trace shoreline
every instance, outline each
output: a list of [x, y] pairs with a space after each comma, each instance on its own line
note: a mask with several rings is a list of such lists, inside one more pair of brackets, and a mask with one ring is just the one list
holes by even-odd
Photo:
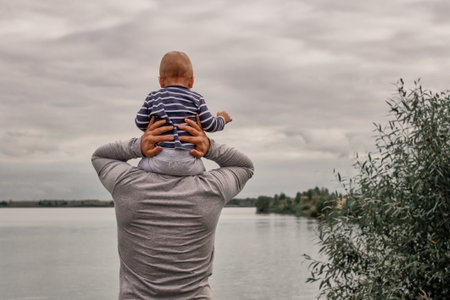
[[[33, 200], [11, 201], [13, 200], [5, 201], [0, 201], [0, 209], [3, 208], [45, 208], [84, 207], [114, 207], [114, 200], [99, 200], [95, 199], [75, 200], [57, 200]], [[225, 207], [255, 207], [255, 200], [247, 198], [248, 199], [233, 199], [229, 201]]]
[[25, 201], [0, 201], [0, 208], [39, 208], [43, 207], [47, 208], [52, 207], [58, 208], [56, 207], [114, 207], [114, 203], [112, 200], [106, 201], [90, 199], [84, 200], [45, 200], [29, 201], [31, 200]]

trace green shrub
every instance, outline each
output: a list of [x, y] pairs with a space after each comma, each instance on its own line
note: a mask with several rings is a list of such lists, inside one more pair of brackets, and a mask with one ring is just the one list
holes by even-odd
[[255, 204], [255, 205], [257, 209], [257, 213], [269, 213], [270, 204], [271, 202], [271, 198], [266, 196], [259, 196], [256, 201]]
[[302, 211], [306, 211], [311, 209], [311, 205], [307, 204], [300, 206], [300, 208]]
[[338, 178], [347, 190], [347, 200], [340, 214], [337, 210], [327, 215], [320, 224], [319, 233], [321, 252], [329, 259], [324, 262], [313, 260], [310, 266], [312, 275], [309, 281], [320, 281], [321, 294], [329, 299], [448, 299], [450, 292], [450, 121], [450, 91], [438, 93], [423, 90], [418, 81], [412, 90], [405, 90], [403, 81], [399, 80], [397, 97], [387, 101], [392, 119], [386, 126], [376, 125], [377, 136], [376, 141], [377, 153], [368, 154], [367, 158], [358, 160], [355, 164], [359, 175], [350, 179], [342, 179], [338, 172]]

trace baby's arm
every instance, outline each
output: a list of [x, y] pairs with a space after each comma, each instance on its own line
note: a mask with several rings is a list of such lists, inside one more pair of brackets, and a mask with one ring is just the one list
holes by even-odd
[[201, 101], [201, 105], [199, 106], [198, 113], [203, 130], [208, 132], [212, 132], [219, 131], [223, 130], [226, 124], [232, 121], [232, 120], [228, 113], [224, 111], [218, 112], [216, 117], [211, 114], [208, 109], [203, 99]]
[[135, 120], [135, 123], [138, 128], [143, 131], [145, 131], [148, 126], [148, 125], [150, 122], [150, 113], [151, 111], [148, 104], [147, 99], [137, 113]]
[[226, 123], [226, 124], [232, 121], [232, 119], [229, 114], [225, 111], [221, 111], [217, 113], [218, 118], [219, 117], [223, 117]]

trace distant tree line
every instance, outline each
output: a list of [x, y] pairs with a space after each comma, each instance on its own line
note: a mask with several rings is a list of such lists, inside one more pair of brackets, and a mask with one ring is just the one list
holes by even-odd
[[327, 209], [334, 208], [339, 203], [338, 199], [342, 199], [342, 195], [335, 193], [330, 193], [328, 189], [316, 187], [302, 192], [297, 192], [294, 198], [286, 196], [286, 193], [276, 194], [272, 197], [266, 196], [259, 196], [256, 200], [255, 205], [257, 209], [257, 213], [267, 213], [290, 214], [297, 216], [305, 216], [314, 218], [326, 213]]
[[105, 201], [86, 199], [88, 200], [50, 200], [28, 201], [0, 201], [0, 207], [24, 207], [22, 208], [31, 207], [113, 207], [115, 203], [111, 200], [109, 201]]
[[225, 205], [228, 207], [255, 207], [256, 198], [235, 198], [231, 200]]

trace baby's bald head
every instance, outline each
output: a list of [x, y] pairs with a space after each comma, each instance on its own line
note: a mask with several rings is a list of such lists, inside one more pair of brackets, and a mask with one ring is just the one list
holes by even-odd
[[193, 80], [193, 70], [191, 62], [188, 56], [184, 52], [176, 51], [172, 51], [165, 54], [162, 59], [160, 65], [160, 83], [162, 79], [165, 85], [174, 84], [180, 84], [188, 86], [190, 80]]

